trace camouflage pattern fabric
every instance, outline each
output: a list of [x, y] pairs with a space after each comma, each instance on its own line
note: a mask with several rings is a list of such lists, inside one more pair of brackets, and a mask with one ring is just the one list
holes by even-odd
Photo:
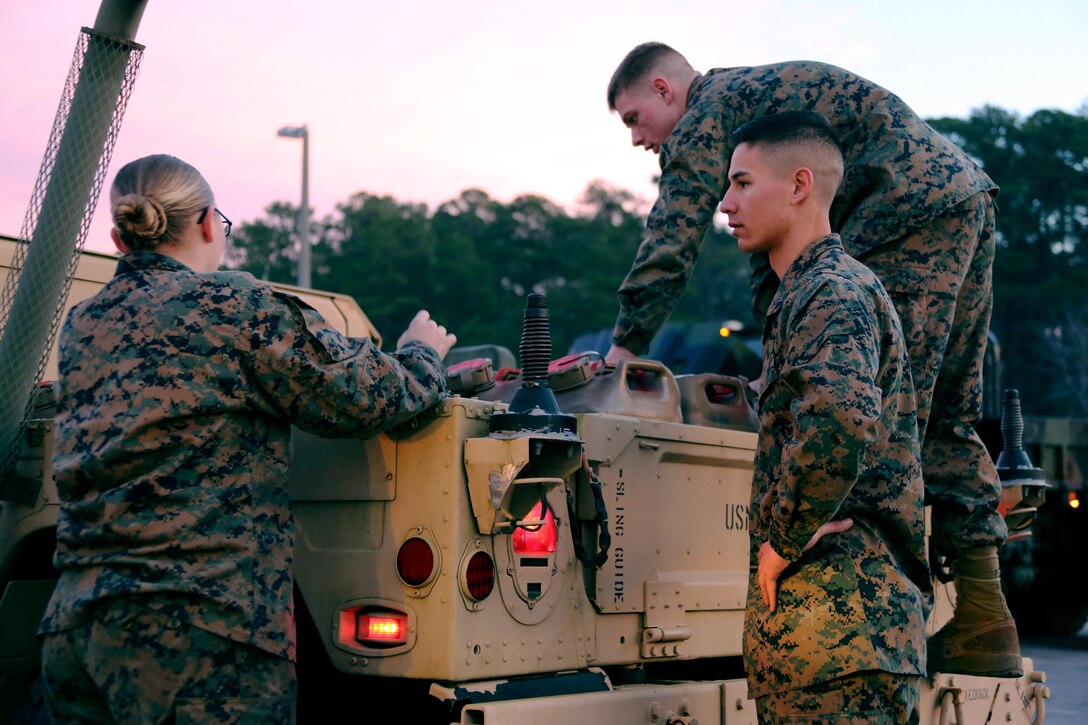
[[[934, 544], [948, 556], [967, 548], [1004, 544], [1008, 529], [996, 509], [1000, 494], [997, 473], [972, 427], [981, 412], [981, 375], [992, 296], [990, 281], [994, 244], [992, 197], [997, 186], [962, 150], [930, 127], [896, 95], [839, 67], [803, 61], [763, 66], [713, 70], [692, 82], [686, 111], [661, 149], [660, 195], [647, 221], [645, 239], [619, 292], [620, 310], [612, 341], [637, 353], [643, 353], [682, 295], [717, 206], [727, 187], [728, 164], [734, 149], [728, 135], [742, 123], [765, 114], [787, 110], [811, 110], [821, 113], [837, 131], [845, 153], [845, 177], [831, 210], [832, 230], [840, 234], [845, 251], [873, 268], [891, 293], [908, 339], [920, 413], [927, 502], [933, 504]], [[753, 311], [760, 324], [779, 286], [766, 254], [751, 255]]]
[[[871, 670], [908, 675], [925, 675], [925, 618], [932, 596], [924, 550], [923, 495], [914, 398], [903, 335], [890, 300], [873, 272], [846, 255], [836, 234], [812, 243], [791, 266], [769, 311], [764, 337], [764, 370], [760, 388], [760, 432], [754, 466], [751, 512], [751, 575], [745, 616], [744, 655], [750, 696], [759, 697]], [[769, 612], [755, 578], [758, 547], [766, 540], [779, 555], [792, 562], [780, 579], [776, 612]], [[808, 551], [801, 551], [822, 524], [849, 516], [855, 522], [847, 532], [827, 535]]]
[[60, 396], [54, 469], [61, 502], [55, 560], [61, 576], [38, 631], [55, 634], [84, 623], [97, 603], [115, 597], [138, 598], [183, 623], [292, 661], [296, 655], [292, 600], [294, 532], [287, 487], [291, 424], [323, 436], [367, 436], [406, 420], [437, 402], [445, 390], [444, 370], [434, 350], [412, 341], [390, 356], [379, 352], [370, 340], [344, 338], [304, 302], [235, 271], [198, 274], [168, 256], [144, 252], [121, 258], [116, 275], [96, 296], [72, 309], [60, 336]]
[[893, 675], [880, 672], [866, 672], [791, 691], [772, 693], [756, 700], [757, 719], [764, 725], [916, 725], [919, 721], [921, 677]]
[[[831, 210], [832, 231], [839, 233], [846, 251], [855, 257], [916, 229], [976, 193], [997, 189], [987, 175], [957, 146], [931, 128], [896, 95], [867, 80], [835, 66], [809, 61], [797, 61], [770, 65], [713, 70], [691, 82], [685, 112], [661, 148], [659, 197], [647, 220], [645, 236], [632, 267], [619, 290], [620, 311], [612, 340], [637, 354], [644, 353], [682, 294], [714, 214], [727, 188], [728, 165], [734, 149], [728, 135], [748, 120], [785, 110], [811, 110], [824, 115], [839, 136], [845, 156], [845, 176]], [[755, 257], [762, 306], [755, 314], [760, 323], [778, 280], [767, 278], [766, 254]]]
[[1005, 521], [996, 511], [1001, 485], [993, 462], [972, 424], [982, 416], [982, 369], [992, 305], [992, 268], [995, 254], [994, 207], [990, 194], [979, 193], [897, 242], [874, 249], [858, 258], [877, 274], [895, 303], [907, 342], [918, 404], [926, 501], [932, 505], [933, 545], [939, 553], [954, 557], [962, 549], [1003, 545], [1008, 533]]
[[296, 682], [293, 664], [287, 659], [205, 632], [144, 603], [115, 598], [95, 606], [87, 623], [44, 637], [43, 652], [46, 703], [53, 722], [74, 725], [130, 724], [275, 725], [293, 723]]

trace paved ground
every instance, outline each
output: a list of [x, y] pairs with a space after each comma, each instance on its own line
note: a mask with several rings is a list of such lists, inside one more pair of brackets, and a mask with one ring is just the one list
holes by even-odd
[[1088, 722], [1088, 626], [1075, 636], [1060, 638], [1024, 638], [1022, 642], [1023, 654], [1033, 659], [1036, 670], [1045, 672], [1051, 696], [1046, 705], [1045, 725], [1083, 725]]

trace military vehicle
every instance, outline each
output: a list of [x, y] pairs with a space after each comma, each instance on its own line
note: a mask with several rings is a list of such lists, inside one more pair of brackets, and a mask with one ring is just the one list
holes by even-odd
[[[360, 703], [417, 722], [504, 723], [551, 722], [563, 717], [595, 722], [754, 723], [739, 658], [748, 566], [747, 510], [754, 447], [753, 416], [736, 378], [718, 374], [674, 376], [658, 361], [636, 360], [610, 370], [589, 354], [542, 366], [560, 408], [550, 416], [530, 416], [530, 426], [502, 424], [526, 375], [493, 374], [486, 359], [451, 367], [450, 386], [460, 392], [409, 425], [368, 440], [326, 440], [296, 431], [291, 493], [299, 533], [296, 556], [299, 645], [300, 712], [303, 722], [321, 722], [329, 711], [350, 719]], [[2, 699], [10, 711], [29, 688], [37, 667], [35, 628], [56, 577], [50, 563], [58, 502], [50, 474], [52, 385], [41, 386], [12, 479], [20, 484], [0, 511]], [[982, 722], [994, 715], [1007, 722], [1040, 722], [1047, 690], [1029, 662], [1023, 679], [1004, 680], [937, 674], [926, 689], [926, 712], [933, 720], [960, 709], [964, 722]], [[347, 334], [375, 335], [372, 325], [350, 297], [295, 289]], [[76, 270], [70, 304], [89, 295], [112, 275], [114, 257], [85, 251]], [[943, 588], [930, 627], [936, 628], [950, 613], [950, 593]], [[0, 266], [7, 270], [17, 240], [0, 239]], [[542, 418], [561, 420], [549, 429]]]
[[[530, 297], [522, 339], [520, 372], [492, 370], [488, 359], [468, 361], [450, 370], [451, 395], [429, 412], [393, 431], [364, 440], [329, 440], [295, 432], [290, 492], [297, 528], [295, 557], [300, 721], [451, 723], [486, 725], [568, 722], [692, 724], [755, 723], [741, 664], [741, 633], [749, 571], [748, 508], [756, 433], [741, 383], [728, 375], [676, 377], [660, 362], [634, 359], [612, 369], [590, 354], [552, 362], [545, 303]], [[58, 498], [51, 472], [53, 440], [52, 332], [59, 314], [108, 279], [113, 261], [108, 256], [74, 252], [82, 241], [123, 108], [136, 47], [131, 41], [144, 3], [106, 0], [72, 73], [117, 83], [74, 83], [62, 108], [22, 238], [0, 240], [4, 278], [0, 374], [29, 371], [30, 384], [5, 378], [23, 399], [0, 409], [0, 423], [13, 451], [0, 490], [0, 722], [19, 710], [37, 674], [40, 653], [33, 634], [56, 577], [51, 564]], [[1024, 677], [1003, 679], [932, 673], [923, 691], [922, 722], [1044, 722], [1045, 676], [1026, 659]], [[346, 334], [377, 336], [353, 299], [308, 291], [310, 301]], [[943, 586], [928, 625], [932, 632], [950, 617], [952, 590]], [[91, 163], [75, 163], [95, 148]], [[54, 208], [64, 198], [72, 213]]]
[[[1039, 467], [1029, 466], [1031, 475], [1046, 485], [1030, 528], [1014, 532], [1000, 554], [1003, 586], [1021, 635], [1066, 636], [1078, 633], [1088, 622], [1088, 580], [1069, 576], [1063, 562], [1083, 559], [1088, 550], [1088, 419], [1032, 415], [1030, 401], [1023, 402], [1021, 445], [1029, 461], [1036, 461]], [[654, 340], [646, 356], [661, 362], [674, 371], [692, 373], [709, 372], [732, 373], [752, 378], [758, 376], [762, 361], [759, 333], [751, 328], [706, 322], [669, 322]], [[984, 389], [982, 418], [976, 427], [994, 460], [998, 459], [1004, 448], [1001, 423], [1004, 393], [1001, 344], [993, 331], [989, 335], [983, 370]], [[613, 330], [609, 328], [577, 336], [566, 354], [574, 356], [587, 350], [608, 348]]]

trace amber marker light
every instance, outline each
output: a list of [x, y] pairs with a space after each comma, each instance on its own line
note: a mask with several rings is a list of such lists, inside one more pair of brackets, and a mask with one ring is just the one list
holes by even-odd
[[743, 324], [737, 320], [730, 319], [722, 322], [719, 328], [719, 335], [723, 338], [727, 338], [733, 333], [743, 329]]
[[1081, 502], [1078, 494], [1074, 491], [1067, 492], [1067, 502], [1069, 507], [1073, 509], [1079, 508]]

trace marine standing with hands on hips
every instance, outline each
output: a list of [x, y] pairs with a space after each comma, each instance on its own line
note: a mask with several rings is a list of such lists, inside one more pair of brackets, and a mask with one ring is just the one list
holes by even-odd
[[924, 537], [923, 493], [915, 400], [905, 342], [892, 302], [875, 274], [845, 253], [838, 236], [832, 233], [828, 213], [843, 173], [843, 157], [833, 130], [819, 114], [794, 110], [753, 119], [734, 131], [728, 190], [720, 204], [744, 253], [764, 253], [782, 282], [769, 307], [763, 342], [764, 364], [759, 403], [760, 430], [753, 472], [750, 530], [752, 571], [745, 614], [744, 656], [749, 687], [761, 723], [808, 721], [917, 723], [921, 681], [925, 674], [925, 617], [932, 600]]
[[410, 323], [393, 354], [384, 354], [369, 340], [342, 336], [305, 302], [237, 271], [217, 272], [231, 227], [201, 173], [174, 156], [156, 155], [135, 160], [119, 170], [110, 192], [114, 242], [122, 254], [115, 276], [96, 296], [72, 308], [61, 333], [59, 347], [60, 388], [54, 468], [60, 502], [55, 562], [60, 578], [41, 625], [46, 703], [54, 723], [285, 723], [294, 721], [295, 631], [292, 601], [294, 528], [287, 492], [291, 424], [326, 437], [366, 437], [408, 420], [438, 402], [445, 392], [444, 356], [457, 339], [422, 311]]
[[[973, 425], [982, 413], [981, 373], [992, 303], [991, 274], [995, 251], [993, 181], [957, 146], [930, 127], [897, 96], [865, 78], [831, 65], [806, 60], [697, 73], [680, 53], [662, 43], [645, 43], [631, 50], [616, 69], [608, 86], [608, 103], [630, 130], [632, 144], [660, 154], [659, 196], [647, 220], [643, 242], [619, 291], [620, 307], [608, 361], [644, 353], [684, 291], [715, 209], [726, 190], [729, 165], [735, 146], [729, 135], [747, 121], [772, 113], [793, 110], [817, 111], [830, 123], [840, 141], [845, 159], [845, 174], [830, 211], [831, 231], [839, 233], [844, 251], [874, 271], [893, 300], [903, 328], [916, 395], [926, 500], [932, 507], [932, 548], [950, 565], [958, 594], [953, 618], [928, 641], [928, 671], [1006, 677], [1023, 675], [1016, 627], [1001, 590], [997, 550], [1007, 540], [1007, 526], [997, 510], [1001, 489], [995, 468]], [[780, 282], [764, 252], [752, 254], [753, 313], [761, 325]]]

